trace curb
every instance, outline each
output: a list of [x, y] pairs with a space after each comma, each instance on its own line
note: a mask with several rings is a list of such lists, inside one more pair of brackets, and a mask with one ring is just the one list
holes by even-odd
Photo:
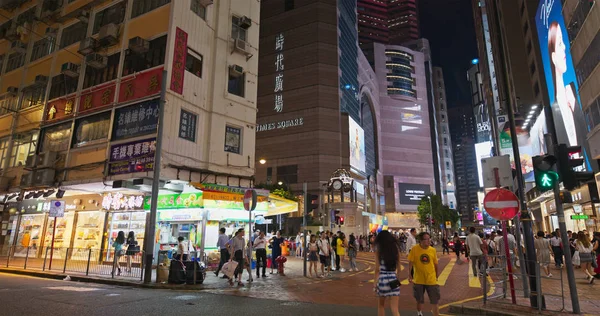
[[471, 315], [494, 316], [520, 316], [525, 314], [519, 314], [502, 311], [488, 309], [488, 308], [484, 309], [480, 307], [473, 307], [462, 305], [450, 305], [448, 310], [450, 314], [459, 315]]

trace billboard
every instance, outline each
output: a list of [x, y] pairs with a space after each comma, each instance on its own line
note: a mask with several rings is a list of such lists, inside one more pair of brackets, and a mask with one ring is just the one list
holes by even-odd
[[540, 49], [547, 86], [547, 90], [551, 107], [558, 142], [566, 144], [570, 146], [581, 145], [586, 163], [585, 167], [589, 170], [591, 166], [588, 156], [589, 148], [586, 141], [587, 129], [579, 96], [578, 85], [570, 52], [570, 44], [562, 13], [561, 1], [553, 0], [541, 0], [536, 15], [536, 26], [538, 34]]
[[[525, 182], [533, 182], [534, 180], [532, 157], [540, 154], [540, 146], [546, 147], [542, 143], [544, 140], [543, 134], [539, 134], [540, 132], [547, 133], [545, 125], [545, 118], [542, 112], [529, 132], [521, 126], [516, 126], [518, 145], [522, 172]], [[510, 130], [510, 126], [508, 120], [505, 116], [498, 116], [498, 122], [500, 155], [509, 155], [510, 157], [511, 168], [515, 169], [514, 155], [512, 147], [512, 142]], [[504, 123], [501, 123], [501, 118]]]
[[398, 187], [399, 197], [400, 204], [409, 205], [420, 205], [421, 199], [430, 193], [430, 185], [421, 184], [405, 183], [398, 183]]
[[474, 107], [474, 114], [476, 125], [476, 141], [479, 142], [489, 141], [492, 140], [492, 135], [491, 122], [489, 117], [489, 113], [486, 105], [482, 103]]
[[476, 143], [475, 146], [475, 151], [477, 163], [477, 169], [479, 182], [479, 186], [482, 187], [484, 186], [483, 183], [482, 166], [481, 159], [491, 157], [492, 155], [492, 151], [493, 143], [490, 141], [484, 141], [486, 142]]
[[364, 172], [366, 171], [366, 158], [365, 151], [364, 134], [364, 130], [359, 125], [359, 124], [349, 117], [349, 126], [350, 160], [350, 166], [355, 169]]

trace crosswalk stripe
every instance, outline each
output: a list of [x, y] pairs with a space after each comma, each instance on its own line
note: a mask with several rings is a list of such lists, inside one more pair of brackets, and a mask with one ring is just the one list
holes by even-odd
[[473, 276], [472, 273], [471, 260], [467, 261], [467, 272], [469, 283], [469, 287], [477, 288], [481, 288], [481, 283], [478, 277], [477, 276]]
[[452, 270], [455, 264], [456, 260], [455, 258], [452, 258], [448, 264], [446, 266], [440, 275], [438, 279], [438, 285], [443, 286], [445, 285]]

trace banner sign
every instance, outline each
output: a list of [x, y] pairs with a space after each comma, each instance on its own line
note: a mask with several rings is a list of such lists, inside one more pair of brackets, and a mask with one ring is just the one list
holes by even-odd
[[158, 68], [136, 74], [122, 79], [119, 92], [119, 103], [127, 102], [139, 99], [160, 93], [160, 90], [162, 85], [163, 67]]
[[138, 103], [133, 105], [121, 108], [115, 110], [115, 117], [112, 136], [112, 141], [117, 140], [155, 133], [157, 129], [158, 121], [159, 103], [159, 99], [155, 99]]
[[175, 92], [179, 94], [183, 94], [183, 89], [185, 69], [186, 64], [187, 52], [187, 42], [188, 34], [184, 31], [177, 27], [175, 37], [175, 44], [173, 62], [171, 72], [171, 80], [170, 89]]
[[110, 84], [103, 87], [95, 87], [92, 91], [91, 89], [86, 92], [82, 93], [78, 107], [78, 113], [83, 113], [104, 108], [113, 104], [114, 102], [116, 84]]
[[153, 170], [156, 142], [155, 137], [150, 139], [140, 140], [111, 146], [111, 153], [109, 161], [109, 175], [126, 174], [136, 172], [144, 172]]

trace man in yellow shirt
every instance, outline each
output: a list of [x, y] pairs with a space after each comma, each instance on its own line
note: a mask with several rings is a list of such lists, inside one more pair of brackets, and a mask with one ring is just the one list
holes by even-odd
[[413, 282], [413, 293], [417, 303], [417, 315], [422, 316], [422, 306], [424, 303], [424, 294], [426, 290], [430, 300], [430, 302], [433, 306], [433, 316], [439, 316], [439, 308], [438, 303], [440, 299], [440, 290], [437, 283], [438, 275], [438, 260], [435, 248], [430, 247], [430, 235], [426, 232], [421, 232], [417, 237], [418, 244], [411, 249], [408, 256], [409, 264], [409, 270], [414, 269], [414, 276], [409, 276], [409, 282]]

